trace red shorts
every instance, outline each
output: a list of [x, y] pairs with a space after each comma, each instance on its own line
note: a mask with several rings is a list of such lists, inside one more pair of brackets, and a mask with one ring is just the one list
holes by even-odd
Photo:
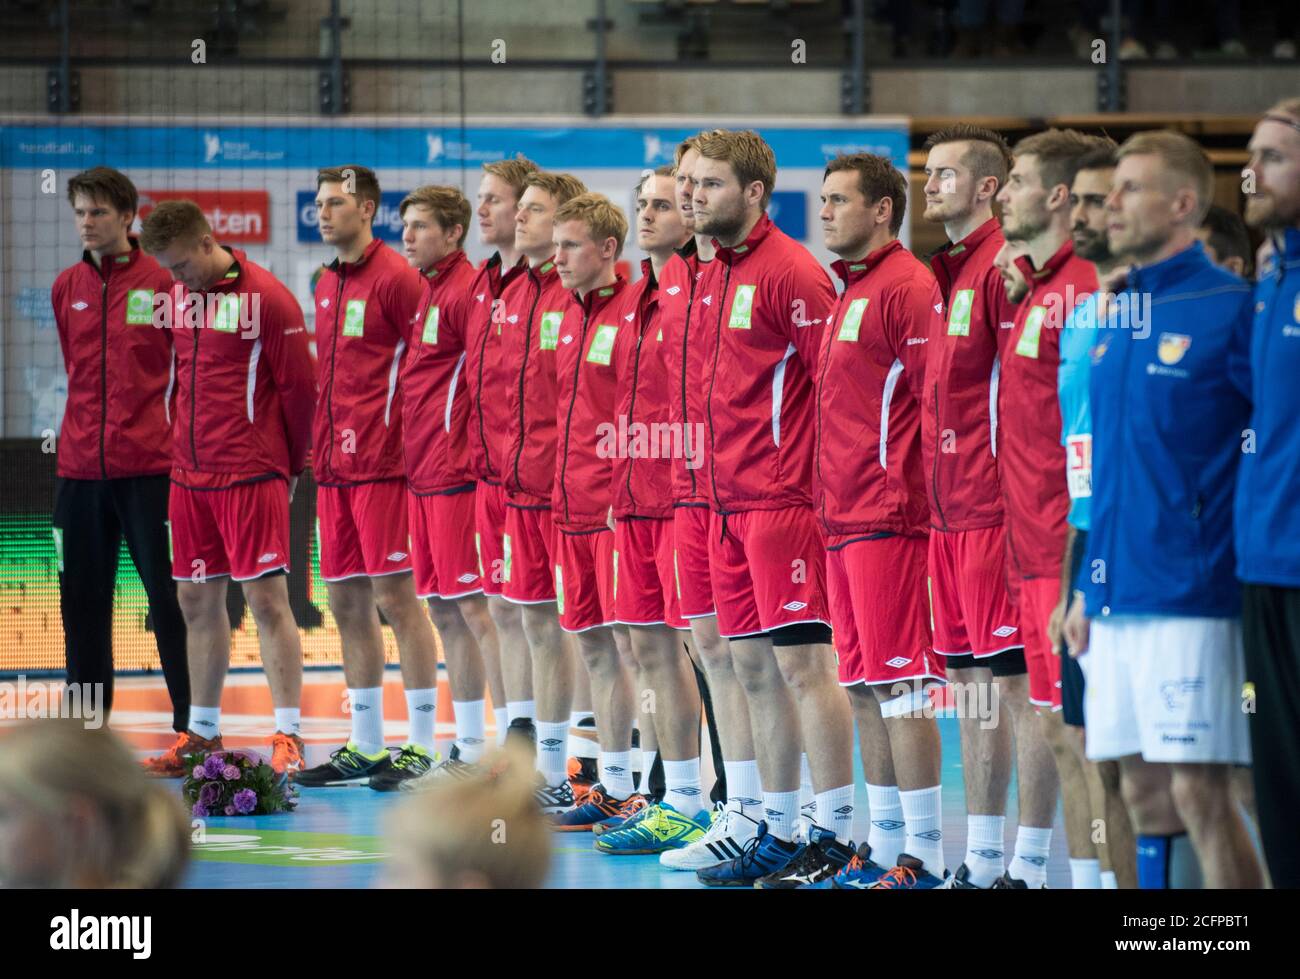
[[716, 602], [719, 634], [726, 638], [744, 637], [788, 625], [810, 622], [830, 623], [824, 602], [825, 554], [823, 541], [811, 507], [793, 507], [767, 511], [759, 510], [725, 514], [712, 513], [708, 538], [710, 570]]
[[485, 594], [491, 596], [501, 595], [505, 578], [505, 563], [503, 545], [506, 520], [506, 491], [502, 486], [480, 481], [476, 486], [474, 518], [475, 542], [478, 554], [482, 589]]
[[554, 531], [551, 510], [547, 508], [528, 508], [506, 506], [505, 531], [502, 540], [502, 597], [517, 604], [542, 604], [556, 601], [554, 570], [556, 566], [554, 554]]
[[952, 532], [931, 531], [929, 541], [929, 567], [935, 651], [941, 655], [968, 655], [985, 657], [1023, 646], [1019, 618], [1007, 591], [1003, 526]]
[[945, 680], [944, 659], [933, 652], [926, 585], [926, 540], [898, 535], [866, 540], [860, 535], [844, 535], [827, 540], [827, 600], [831, 615], [841, 685], [848, 686], [860, 683], [872, 685], [922, 679]]
[[711, 511], [705, 506], [677, 506], [673, 513], [673, 542], [676, 592], [682, 617], [686, 619], [714, 615], [715, 607], [709, 563], [708, 541]]
[[317, 495], [317, 514], [320, 536], [320, 572], [323, 580], [333, 581], [362, 576], [377, 576], [405, 572], [412, 570], [405, 480], [393, 479], [348, 486], [320, 486]]
[[417, 595], [421, 598], [435, 597], [452, 599], [482, 592], [483, 588], [472, 529], [474, 524], [475, 493], [472, 485], [466, 490], [426, 495], [408, 494], [409, 519], [412, 557]]
[[228, 575], [237, 581], [252, 580], [274, 571], [289, 570], [289, 512], [288, 489], [285, 480], [273, 478], [217, 490], [195, 490], [171, 483], [169, 504], [169, 531], [172, 556], [172, 576], [179, 581], [200, 581]]
[[630, 518], [616, 520], [614, 561], [615, 617], [618, 623], [628, 625], [645, 625], [666, 624], [672, 628], [685, 629], [688, 625], [679, 612], [674, 573], [673, 524], [671, 519]]
[[1029, 699], [1034, 705], [1058, 710], [1062, 709], [1061, 664], [1060, 657], [1053, 652], [1048, 633], [1050, 617], [1059, 599], [1060, 581], [1049, 578], [1022, 579], [1018, 582], [1019, 612], [1022, 625], [1025, 659], [1029, 682]]
[[567, 632], [576, 633], [614, 624], [614, 533], [607, 529], [587, 532], [566, 532], [557, 530], [555, 536], [556, 549], [555, 590], [561, 628]]

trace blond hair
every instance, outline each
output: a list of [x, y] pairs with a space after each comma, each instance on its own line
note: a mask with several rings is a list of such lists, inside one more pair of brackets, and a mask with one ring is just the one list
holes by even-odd
[[714, 130], [698, 135], [696, 148], [700, 156], [708, 159], [727, 162], [734, 172], [743, 190], [755, 181], [762, 181], [764, 188], [760, 206], [765, 209], [769, 204], [776, 179], [777, 169], [775, 157], [771, 148], [759, 134], [751, 130]]
[[580, 195], [586, 193], [587, 189], [581, 180], [569, 174], [538, 171], [528, 175], [525, 181], [526, 187], [536, 187], [549, 193], [558, 207]]
[[598, 244], [611, 237], [615, 238], [617, 244], [615, 258], [621, 254], [628, 230], [628, 222], [622, 210], [602, 194], [588, 192], [572, 198], [560, 206], [555, 213], [554, 222], [557, 226], [563, 222], [576, 220], [584, 223], [592, 240]]
[[1266, 114], [1280, 114], [1288, 116], [1300, 123], [1300, 96], [1281, 100], [1268, 109]]
[[142, 223], [139, 241], [142, 249], [151, 255], [160, 253], [177, 241], [183, 239], [194, 242], [211, 233], [211, 229], [202, 211], [196, 203], [188, 200], [171, 200], [158, 203]]
[[463, 780], [448, 780], [412, 797], [395, 810], [389, 824], [391, 836], [399, 837], [440, 883], [453, 883], [466, 874], [479, 876], [495, 889], [535, 889], [542, 885], [549, 869], [551, 844], [549, 825], [534, 799], [533, 766], [530, 759], [506, 752], [482, 760], [483, 774]]
[[1213, 201], [1214, 181], [1213, 166], [1203, 149], [1193, 140], [1186, 135], [1169, 130], [1156, 130], [1137, 133], [1125, 140], [1116, 153], [1117, 161], [1133, 155], [1156, 155], [1163, 161], [1165, 174], [1181, 176], [1195, 188], [1199, 208], [1192, 219], [1197, 227], [1203, 222]]
[[516, 201], [521, 197], [527, 185], [528, 176], [539, 171], [537, 164], [519, 154], [516, 158], [482, 163], [482, 170], [486, 173], [494, 175], [506, 183], [514, 190]]
[[30, 721], [0, 734], [0, 791], [16, 803], [18, 809], [52, 826], [75, 807], [89, 807], [91, 817], [71, 824], [77, 828], [58, 840], [63, 867], [51, 870], [46, 886], [147, 889], [175, 887], [180, 881], [189, 856], [189, 825], [178, 796], [144, 774], [128, 746], [106, 728], [88, 729], [81, 720], [57, 719]]
[[462, 232], [456, 244], [456, 248], [462, 248], [468, 230], [472, 212], [469, 201], [459, 189], [453, 186], [439, 185], [426, 185], [417, 188], [404, 197], [399, 206], [399, 215], [404, 217], [407, 208], [413, 206], [427, 208], [444, 232], [460, 224]]

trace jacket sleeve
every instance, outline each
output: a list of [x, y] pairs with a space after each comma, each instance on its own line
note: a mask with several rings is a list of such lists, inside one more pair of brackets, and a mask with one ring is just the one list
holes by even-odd
[[304, 317], [296, 300], [286, 292], [282, 295], [264, 294], [265, 307], [261, 335], [264, 351], [280, 399], [289, 450], [291, 475], [299, 475], [305, 467], [312, 442], [312, 429], [317, 395], [314, 364], [309, 349]]
[[836, 303], [836, 294], [827, 273], [812, 261], [795, 263], [780, 281], [777, 299], [777, 321], [787, 339], [794, 345], [802, 363], [811, 376], [815, 375], [823, 333]]
[[418, 328], [415, 322], [424, 300], [426, 287], [422, 278], [414, 269], [407, 268], [405, 274], [389, 276], [384, 282], [383, 299], [385, 318], [399, 333], [409, 346], [418, 340]]
[[66, 302], [67, 276], [62, 274], [55, 281], [51, 289], [51, 300], [59, 341], [61, 347], [64, 363], [65, 372], [70, 378], [71, 372], [71, 360], [70, 341], [66, 316]]
[[[1236, 318], [1233, 329], [1227, 361], [1230, 383], [1249, 401], [1253, 401], [1251, 355], [1253, 331], [1253, 297], [1251, 293], [1247, 293]], [[1274, 303], [1273, 308], [1283, 308]], [[1262, 370], [1266, 365], [1257, 365]]]
[[942, 297], [938, 285], [932, 277], [911, 279], [891, 294], [885, 320], [885, 333], [895, 357], [903, 366], [903, 380], [918, 400], [922, 397], [928, 350], [933, 319], [936, 315], [935, 307], [942, 304]]

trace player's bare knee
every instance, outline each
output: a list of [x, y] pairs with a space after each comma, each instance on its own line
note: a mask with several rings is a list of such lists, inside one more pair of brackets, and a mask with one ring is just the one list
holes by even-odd
[[1178, 814], [1184, 823], [1190, 825], [1208, 820], [1218, 820], [1231, 804], [1229, 775], [1230, 769], [1225, 765], [1198, 764], [1172, 766], [1170, 782], [1170, 794]]

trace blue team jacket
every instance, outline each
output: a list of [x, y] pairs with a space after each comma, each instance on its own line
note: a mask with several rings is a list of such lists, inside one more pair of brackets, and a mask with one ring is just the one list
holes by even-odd
[[[1088, 615], [1139, 614], [1232, 617], [1240, 614], [1240, 587], [1235, 575], [1232, 516], [1234, 490], [1249, 414], [1247, 361], [1252, 295], [1249, 284], [1212, 264], [1198, 242], [1167, 260], [1134, 270], [1097, 336], [1090, 379], [1090, 402], [1093, 424], [1092, 526], [1088, 539], [1088, 562], [1080, 573]], [[1151, 303], [1144, 322], [1131, 311], [1140, 310], [1145, 293]]]
[[1235, 521], [1238, 576], [1245, 582], [1300, 587], [1300, 229], [1290, 228], [1275, 250], [1271, 265], [1261, 271], [1256, 289], [1250, 353], [1252, 412], [1250, 426], [1255, 438], [1254, 451], [1243, 454], [1236, 498]]

